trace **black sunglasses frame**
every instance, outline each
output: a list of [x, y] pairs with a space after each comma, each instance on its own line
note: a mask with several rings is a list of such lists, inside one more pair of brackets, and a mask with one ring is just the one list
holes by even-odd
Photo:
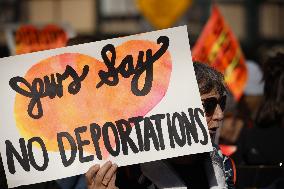
[[222, 96], [218, 99], [215, 97], [210, 97], [202, 100], [202, 104], [205, 112], [207, 116], [209, 116], [213, 115], [217, 106], [218, 103], [222, 111], [224, 111], [226, 106], [226, 99], [227, 99], [226, 95], [224, 95]]

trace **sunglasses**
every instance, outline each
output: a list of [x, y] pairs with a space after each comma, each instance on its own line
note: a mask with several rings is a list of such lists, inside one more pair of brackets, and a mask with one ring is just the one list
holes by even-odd
[[202, 101], [203, 106], [206, 114], [207, 116], [209, 115], [213, 115], [213, 113], [214, 113], [218, 103], [222, 111], [224, 111], [226, 104], [226, 95], [225, 95], [223, 96], [222, 97], [218, 99], [215, 97], [210, 97], [203, 100]]

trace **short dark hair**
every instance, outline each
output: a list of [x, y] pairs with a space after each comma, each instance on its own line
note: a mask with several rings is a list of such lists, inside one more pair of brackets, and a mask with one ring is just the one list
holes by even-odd
[[225, 85], [224, 80], [223, 74], [219, 72], [213, 68], [209, 66], [204, 63], [196, 62], [196, 60], [193, 64], [199, 89], [201, 95], [204, 94], [208, 93], [213, 90], [216, 90], [219, 94], [221, 96], [225, 93], [227, 93], [227, 90]]

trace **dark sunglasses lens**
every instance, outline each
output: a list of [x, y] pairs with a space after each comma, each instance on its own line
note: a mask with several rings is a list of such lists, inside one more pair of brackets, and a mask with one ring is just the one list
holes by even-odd
[[217, 103], [218, 103], [216, 98], [207, 98], [209, 99], [205, 99], [203, 103], [204, 109], [207, 115], [212, 115], [214, 112], [217, 105]]
[[221, 110], [224, 111], [226, 106], [226, 96], [222, 96], [219, 103]]

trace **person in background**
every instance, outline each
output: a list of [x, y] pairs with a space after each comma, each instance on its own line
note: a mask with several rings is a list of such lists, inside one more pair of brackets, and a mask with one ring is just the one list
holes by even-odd
[[284, 53], [277, 53], [275, 57], [270, 57], [263, 66], [264, 93], [264, 99], [261, 105], [256, 118], [256, 125], [262, 128], [275, 127], [284, 128], [284, 100], [283, 102], [284, 96]]
[[262, 80], [263, 74], [261, 69], [255, 61], [251, 60], [247, 60], [246, 63], [248, 73], [248, 77], [244, 92], [241, 98], [237, 102], [233, 96], [229, 96], [229, 100], [227, 102], [226, 112], [222, 128], [221, 128], [219, 144], [231, 145], [232, 149], [230, 153], [234, 153], [236, 148], [235, 144], [236, 145], [242, 132], [246, 132], [247, 129], [252, 127], [260, 104], [262, 100], [263, 90], [264, 84]]
[[[282, 145], [284, 144], [284, 72], [284, 53], [278, 53], [274, 56], [269, 58], [263, 65], [263, 73], [264, 89], [263, 100], [257, 113], [255, 122], [253, 128], [250, 129], [241, 136], [239, 141], [236, 160], [237, 159], [241, 165], [254, 165], [252, 166], [260, 165], [263, 167], [267, 166], [276, 168], [272, 173], [266, 174], [265, 178], [257, 178], [262, 181], [262, 186], [270, 184], [279, 178], [282, 178], [282, 185], [277, 188], [284, 188], [284, 172], [283, 168], [284, 158], [284, 149]], [[261, 171], [265, 170], [259, 169], [258, 175], [261, 175]]]
[[[128, 188], [189, 188], [193, 189], [196, 188], [200, 189], [205, 188], [217, 189], [230, 188], [234, 188], [235, 174], [233, 164], [230, 159], [223, 155], [216, 145], [213, 145], [213, 151], [209, 153], [197, 154], [162, 160], [124, 167], [118, 168], [117, 164], [113, 164], [109, 161], [100, 167], [98, 164], [92, 166], [86, 174], [88, 189], [103, 189]], [[227, 91], [223, 79], [223, 75], [212, 68], [202, 63], [194, 62], [194, 67], [201, 97], [202, 103], [204, 107], [207, 124], [212, 141], [214, 141], [214, 137], [217, 129], [221, 126], [224, 115], [224, 111], [226, 103], [226, 97]]]
[[284, 143], [284, 97], [284, 53], [278, 53], [275, 57], [271, 57], [264, 63], [263, 68], [264, 92], [263, 96], [263, 100], [257, 113], [254, 127], [245, 133], [240, 142], [238, 149], [240, 150], [242, 163], [251, 165], [252, 164], [257, 165], [261, 164], [266, 165], [273, 165], [283, 163], [284, 159], [284, 149], [279, 145]]
[[263, 72], [260, 67], [259, 64], [251, 60], [247, 60], [246, 63], [248, 70], [248, 79], [247, 84], [244, 90], [244, 102], [246, 105], [248, 109], [249, 115], [252, 120], [255, 120], [256, 115], [259, 108], [259, 106], [262, 101], [264, 86], [263, 76]]

